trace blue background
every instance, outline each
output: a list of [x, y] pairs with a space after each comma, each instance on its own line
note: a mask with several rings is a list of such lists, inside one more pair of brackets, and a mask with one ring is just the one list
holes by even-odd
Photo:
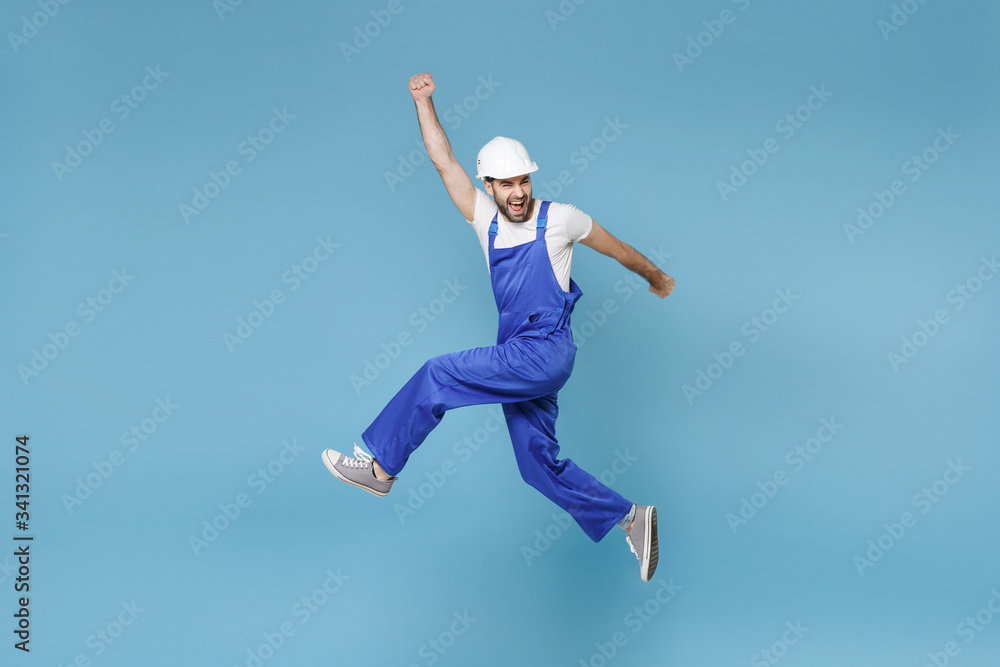
[[[50, 4], [17, 0], [4, 7], [0, 257], [5, 520], [14, 536], [14, 437], [31, 434], [32, 652], [13, 650], [14, 557], [2, 557], [3, 664], [394, 665], [923, 665], [954, 641], [952, 665], [995, 665], [1000, 654], [1000, 621], [987, 606], [1000, 583], [996, 427], [1000, 281], [975, 282], [1000, 247], [996, 221], [998, 10], [995, 2], [911, 2], [898, 30], [887, 31], [895, 6], [879, 2], [480, 3], [380, 2], [244, 2], [223, 12], [210, 2]], [[430, 356], [494, 342], [496, 317], [482, 250], [423, 155], [407, 78], [424, 70], [435, 75], [435, 103], [458, 158], [472, 175], [479, 146], [498, 134], [520, 138], [539, 165], [534, 190], [575, 205], [651, 259], [657, 257], [678, 286], [666, 301], [630, 287], [623, 266], [579, 246], [572, 273], [586, 294], [573, 315], [580, 347], [573, 376], [560, 395], [562, 453], [599, 475], [621, 455], [637, 459], [612, 482], [621, 494], [659, 509], [661, 556], [654, 582], [642, 583], [621, 531], [594, 545], [518, 476], [505, 429], [489, 434], [489, 406], [452, 411], [414, 457], [388, 498], [377, 499], [336, 482], [319, 461], [324, 447], [347, 451], [395, 391]], [[224, 340], [276, 288], [284, 299], [240, 345]], [[906, 188], [863, 234], [844, 230], [895, 181]], [[189, 221], [180, 212], [233, 159], [240, 171]], [[824, 418], [843, 426], [804, 466], [785, 456], [815, 436]], [[54, 166], [108, 118], [114, 128], [68, 173]], [[292, 117], [253, 160], [239, 146], [271, 123], [276, 108]], [[319, 238], [338, 247], [295, 289], [285, 273], [314, 254]], [[905, 169], [948, 128], [955, 137], [916, 182]], [[903, 364], [889, 361], [941, 309], [947, 319]], [[123, 119], [114, 100], [141, 85], [149, 67], [165, 73]], [[763, 165], [742, 164], [771, 138], [778, 147]], [[719, 193], [735, 167], [753, 173], [733, 192]], [[626, 125], [610, 144], [597, 141], [608, 119]], [[769, 312], [780, 289], [798, 297], [784, 313]], [[122, 435], [145, 422], [147, 438], [131, 450]], [[123, 270], [133, 278], [116, 294], [101, 291]], [[790, 137], [778, 124], [796, 112], [805, 119]], [[242, 493], [249, 502], [232, 521], [222, 514]], [[865, 566], [862, 560], [879, 539], [891, 548]], [[78, 303], [114, 297], [91, 317]], [[447, 280], [465, 287], [442, 309]], [[959, 310], [953, 289], [979, 289]], [[984, 609], [972, 638], [959, 624]], [[157, 399], [178, 406], [158, 424]], [[832, 96], [807, 108], [813, 86]]]

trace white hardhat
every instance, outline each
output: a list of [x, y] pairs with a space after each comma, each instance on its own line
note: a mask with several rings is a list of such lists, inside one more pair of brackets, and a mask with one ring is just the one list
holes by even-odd
[[525, 148], [519, 141], [505, 137], [498, 136], [493, 139], [483, 146], [477, 155], [477, 178], [489, 177], [499, 179], [509, 178], [523, 174], [531, 173], [538, 170], [536, 163], [532, 162]]

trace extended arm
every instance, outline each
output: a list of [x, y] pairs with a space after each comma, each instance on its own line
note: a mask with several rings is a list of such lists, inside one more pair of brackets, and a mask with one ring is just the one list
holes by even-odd
[[431, 96], [436, 87], [429, 72], [412, 76], [409, 81], [409, 89], [415, 103], [421, 134], [431, 160], [438, 171], [453, 202], [467, 220], [473, 220], [475, 212], [476, 191], [468, 175], [455, 158], [446, 135], [436, 115]]
[[659, 269], [648, 259], [629, 245], [619, 240], [602, 227], [594, 220], [592, 229], [589, 235], [580, 242], [602, 253], [615, 259], [628, 269], [640, 275], [650, 283], [649, 291], [663, 298], [669, 295], [673, 290], [675, 283], [673, 278]]

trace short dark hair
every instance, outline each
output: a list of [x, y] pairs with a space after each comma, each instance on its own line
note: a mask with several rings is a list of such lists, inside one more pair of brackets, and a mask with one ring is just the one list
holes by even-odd
[[494, 177], [486, 176], [483, 177], [484, 182], [492, 182], [495, 180]]

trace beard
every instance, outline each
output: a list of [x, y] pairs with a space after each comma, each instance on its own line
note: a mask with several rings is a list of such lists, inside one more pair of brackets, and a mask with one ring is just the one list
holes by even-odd
[[520, 212], [512, 211], [509, 204], [509, 199], [501, 204], [498, 204], [498, 207], [506, 219], [512, 222], [524, 222], [532, 216], [533, 200], [529, 194], [525, 194], [524, 201]]

